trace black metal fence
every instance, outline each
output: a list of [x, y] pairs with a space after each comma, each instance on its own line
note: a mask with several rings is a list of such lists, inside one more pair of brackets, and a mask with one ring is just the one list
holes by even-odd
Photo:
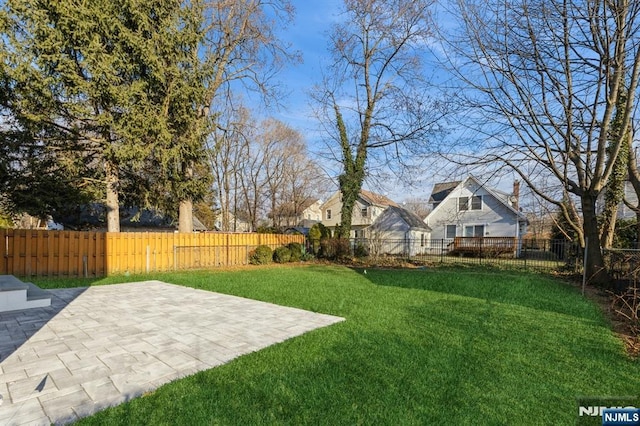
[[355, 257], [365, 258], [372, 263], [385, 263], [391, 260], [408, 261], [414, 263], [437, 263], [441, 264], [454, 263], [506, 266], [527, 269], [535, 269], [551, 271], [560, 270], [578, 273], [582, 271], [582, 261], [583, 251], [577, 243], [563, 240], [543, 240], [500, 238], [458, 237], [454, 239], [396, 239], [362, 238], [350, 240], [351, 254]]
[[640, 280], [640, 249], [608, 249], [603, 252], [604, 258], [610, 275], [613, 280], [613, 288], [620, 291], [630, 287], [638, 287]]

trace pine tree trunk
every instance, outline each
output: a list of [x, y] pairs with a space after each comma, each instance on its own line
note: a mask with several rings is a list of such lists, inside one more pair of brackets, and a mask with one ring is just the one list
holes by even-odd
[[191, 199], [186, 200], [181, 200], [179, 206], [179, 222], [178, 233], [193, 233], [193, 204]]
[[118, 178], [117, 167], [109, 161], [106, 161], [104, 166], [105, 170], [106, 190], [106, 199], [105, 204], [106, 212], [107, 232], [120, 232], [119, 204], [118, 185]]
[[[179, 201], [179, 218], [178, 233], [193, 233], [193, 201], [191, 197], [186, 196]], [[183, 172], [185, 176], [188, 180], [193, 179], [193, 168], [191, 164], [185, 163], [183, 166]]]

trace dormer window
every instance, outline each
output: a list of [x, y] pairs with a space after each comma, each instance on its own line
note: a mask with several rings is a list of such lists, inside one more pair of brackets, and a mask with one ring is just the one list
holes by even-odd
[[469, 197], [458, 197], [458, 211], [475, 210], [482, 210], [482, 196], [473, 196]]

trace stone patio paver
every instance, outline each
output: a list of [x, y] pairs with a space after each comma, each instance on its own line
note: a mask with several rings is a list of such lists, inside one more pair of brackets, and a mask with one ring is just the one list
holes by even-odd
[[50, 290], [53, 302], [50, 307], [0, 313], [0, 394], [3, 398], [0, 408], [0, 425], [15, 425], [66, 424], [104, 408], [121, 403], [168, 382], [202, 370], [220, 365], [238, 356], [255, 351], [317, 328], [340, 322], [343, 318], [154, 281], [87, 288]]

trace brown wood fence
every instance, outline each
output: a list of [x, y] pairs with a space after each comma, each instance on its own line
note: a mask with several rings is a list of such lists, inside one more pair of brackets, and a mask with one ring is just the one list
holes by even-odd
[[210, 233], [188, 234], [154, 232], [122, 233], [27, 230], [0, 230], [1, 249], [0, 274], [10, 274], [20, 276], [51, 276], [92, 277], [123, 273], [136, 273], [185, 269], [243, 265], [247, 264], [250, 251], [259, 245], [268, 245], [274, 248], [294, 242], [304, 243], [304, 236], [296, 235], [242, 233]]

